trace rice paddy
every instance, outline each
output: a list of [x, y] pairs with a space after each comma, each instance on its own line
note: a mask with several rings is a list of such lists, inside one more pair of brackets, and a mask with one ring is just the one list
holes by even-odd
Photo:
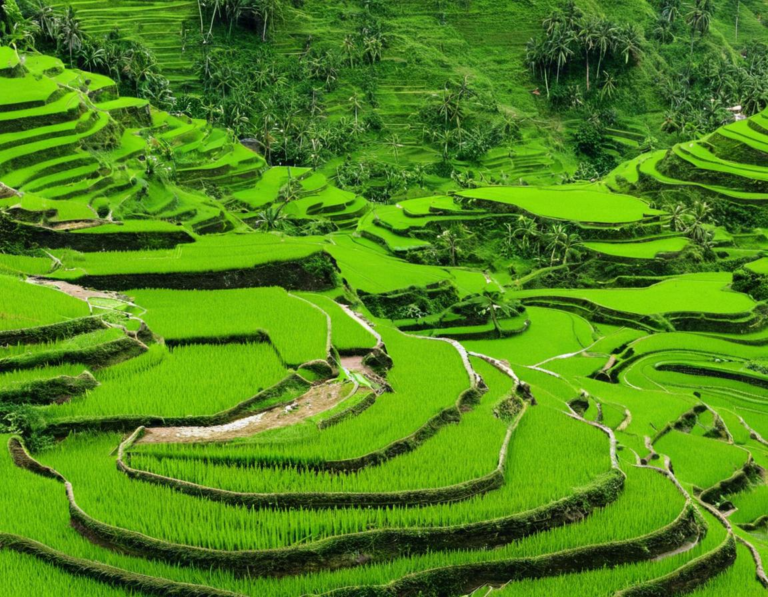
[[[735, 204], [759, 211], [764, 172], [745, 157], [768, 150], [755, 125], [728, 125], [706, 138], [628, 162], [604, 181], [544, 186], [481, 184], [413, 188], [387, 203], [344, 188], [339, 178], [306, 166], [271, 166], [230, 132], [189, 117], [156, 109], [145, 99], [118, 96], [113, 80], [66, 68], [61, 60], [30, 55], [23, 65], [0, 47], [0, 123], [0, 391], [0, 595], [202, 595], [220, 597], [546, 595], [764, 595], [766, 472], [768, 465], [768, 360], [763, 228], [730, 224]], [[655, 185], [704, 189], [723, 201], [701, 222], [659, 199]], [[195, 5], [116, 6], [137, 37], [155, 38], [153, 12], [172, 24]], [[107, 7], [80, 3], [87, 29], [97, 31]], [[750, 147], [726, 156], [724, 140]], [[691, 165], [673, 177], [680, 159]]]

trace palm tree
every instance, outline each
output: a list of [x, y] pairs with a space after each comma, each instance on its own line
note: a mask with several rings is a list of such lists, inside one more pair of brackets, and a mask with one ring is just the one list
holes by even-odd
[[669, 225], [671, 229], [677, 232], [681, 232], [685, 231], [687, 227], [688, 211], [687, 207], [681, 203], [677, 203], [670, 213]]
[[503, 293], [496, 291], [492, 291], [485, 289], [482, 294], [472, 300], [476, 302], [477, 314], [482, 317], [490, 318], [497, 336], [501, 338], [503, 334], [499, 321], [500, 318], [507, 318], [516, 312], [515, 308], [506, 300]]
[[105, 48], [89, 43], [84, 45], [79, 54], [80, 61], [86, 70], [91, 70], [98, 71], [101, 67], [105, 66], [107, 57]]
[[710, 28], [712, 13], [711, 0], [694, 0], [694, 4], [686, 16], [686, 23], [689, 27], [691, 31], [691, 56], [693, 53], [693, 48], [695, 36], [697, 32], [702, 36], [706, 34]]
[[663, 18], [659, 18], [653, 32], [653, 36], [663, 44], [673, 43], [676, 39], [672, 29], [671, 23], [667, 20]]
[[661, 11], [661, 17], [670, 24], [673, 23], [680, 14], [680, 0], [664, 0], [664, 2]]
[[284, 230], [288, 224], [287, 220], [284, 214], [282, 214], [282, 206], [278, 207], [272, 205], [260, 212], [255, 222], [257, 229], [269, 231], [278, 230]]
[[617, 40], [620, 47], [620, 51], [625, 60], [625, 65], [632, 58], [634, 62], [638, 62], [642, 56], [643, 52], [642, 46], [643, 44], [643, 37], [641, 32], [636, 25], [629, 25], [621, 30]]
[[531, 38], [527, 45], [526, 56], [529, 66], [534, 74], [538, 68], [541, 78], [544, 79], [547, 98], [550, 94], [549, 85], [549, 70], [550, 66], [549, 59], [549, 55], [547, 51], [546, 42], [542, 41], [537, 38]]
[[438, 114], [444, 117], [445, 125], [447, 127], [450, 121], [457, 117], [461, 112], [460, 100], [457, 94], [446, 84], [439, 99]]
[[462, 252], [462, 244], [470, 236], [468, 231], [462, 224], [444, 230], [436, 239], [439, 245], [449, 253], [450, 265], [457, 266], [459, 257]]
[[552, 267], [556, 261], [562, 262], [562, 265], [566, 265], [570, 256], [576, 254], [575, 250], [581, 241], [577, 234], [569, 232], [568, 228], [564, 224], [558, 223], [552, 226], [550, 230], [546, 235], [548, 242], [546, 249], [550, 252], [550, 267]]
[[262, 41], [266, 43], [267, 33], [270, 29], [274, 28], [277, 23], [283, 19], [284, 13], [283, 0], [257, 0], [256, 9], [262, 21]]
[[595, 34], [595, 46], [597, 47], [599, 56], [597, 65], [596, 76], [600, 78], [601, 72], [601, 65], [603, 60], [615, 44], [616, 33], [617, 31], [615, 27], [607, 20], [602, 20]]
[[350, 35], [346, 35], [342, 43], [342, 48], [344, 52], [347, 56], [349, 60], [350, 68], [354, 67], [354, 58], [357, 51], [357, 46], [354, 37]]
[[699, 222], [703, 223], [709, 220], [710, 217], [713, 210], [711, 206], [705, 201], [697, 200], [690, 211], [690, 215], [692, 216], [694, 222]]
[[354, 121], [356, 125], [358, 122], [358, 117], [359, 111], [362, 107], [361, 100], [356, 90], [348, 100], [353, 109], [354, 113]]
[[74, 9], [69, 5], [66, 11], [60, 20], [58, 30], [64, 48], [68, 50], [69, 56], [69, 64], [74, 67], [73, 58], [74, 52], [79, 51], [82, 47], [85, 35], [77, 18]]
[[535, 220], [524, 215], [519, 215], [513, 227], [508, 227], [507, 232], [511, 236], [511, 240], [517, 241], [519, 247], [525, 255], [530, 254], [531, 247], [535, 244], [538, 249], [538, 243], [540, 235], [540, 231]]
[[370, 64], [380, 61], [382, 57], [383, 45], [383, 40], [380, 34], [376, 34], [374, 35], [366, 36], [363, 40], [364, 53], [368, 57]]
[[610, 73], [603, 71], [603, 83], [600, 91], [600, 95], [601, 99], [606, 98], [612, 98], [615, 93], [617, 88], [615, 79]]
[[400, 149], [405, 146], [401, 143], [400, 138], [397, 134], [393, 134], [388, 138], [387, 143], [390, 148], [390, 152], [394, 155], [396, 163], [399, 163], [399, 155]]
[[584, 48], [586, 77], [586, 87], [587, 93], [590, 89], [590, 65], [589, 61], [590, 55], [597, 44], [598, 36], [601, 24], [599, 20], [593, 18], [584, 21], [578, 33], [578, 38]]
[[556, 82], [559, 83], [560, 72], [567, 63], [569, 58], [574, 54], [573, 46], [574, 36], [572, 32], [562, 30], [557, 32], [552, 42], [552, 51], [555, 58], [556, 66]]
[[433, 141], [437, 142], [441, 148], [441, 156], [443, 161], [447, 162], [450, 156], [450, 149], [454, 136], [454, 132], [448, 128], [443, 130], [437, 130], [432, 132], [431, 135]]

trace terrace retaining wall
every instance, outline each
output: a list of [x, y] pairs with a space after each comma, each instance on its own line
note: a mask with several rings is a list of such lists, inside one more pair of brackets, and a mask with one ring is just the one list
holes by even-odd
[[103, 329], [108, 327], [101, 316], [88, 316], [58, 323], [35, 327], [10, 330], [0, 332], [0, 344], [21, 344], [44, 343], [63, 339]]
[[35, 380], [21, 384], [16, 387], [0, 389], [0, 404], [34, 404], [39, 405], [48, 404], [69, 396], [79, 395], [99, 385], [93, 376], [89, 372], [85, 372], [77, 377], [64, 375], [42, 380]]
[[322, 257], [330, 269], [308, 267], [307, 260], [272, 262], [249, 268], [243, 268], [218, 271], [124, 274], [104, 275], [86, 275], [76, 280], [78, 284], [93, 288], [121, 291], [144, 288], [181, 289], [209, 290], [277, 286], [292, 290], [322, 291], [335, 287], [335, 277], [329, 257]]

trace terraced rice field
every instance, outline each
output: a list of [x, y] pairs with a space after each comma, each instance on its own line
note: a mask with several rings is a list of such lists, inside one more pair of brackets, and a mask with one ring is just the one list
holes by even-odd
[[[488, 187], [372, 204], [309, 168], [273, 168], [222, 131], [111, 93], [72, 90], [61, 83], [83, 76], [50, 59], [31, 57], [0, 90], [0, 179], [4, 184], [0, 224], [14, 242], [0, 247], [0, 595], [190, 595], [220, 597], [536, 595], [633, 596], [637, 595], [752, 596], [765, 594], [768, 442], [768, 323], [765, 299], [743, 281], [765, 274], [762, 232], [720, 229], [710, 260], [689, 259], [696, 238], [673, 227], [671, 213], [651, 206], [648, 196], [610, 191], [632, 178], [627, 168], [604, 183], [555, 187]], [[171, 180], [146, 172], [147, 144], [169, 143], [177, 176]], [[257, 225], [265, 208], [283, 209], [290, 228], [268, 231]], [[123, 3], [118, 8], [139, 32], [147, 15]], [[565, 233], [577, 255], [557, 257]], [[301, 188], [289, 202], [280, 190], [295, 182]], [[81, 6], [98, 19], [99, 4]], [[529, 227], [524, 246], [519, 224]]]

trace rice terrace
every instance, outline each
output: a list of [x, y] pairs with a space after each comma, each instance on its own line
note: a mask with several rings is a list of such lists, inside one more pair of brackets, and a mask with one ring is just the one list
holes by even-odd
[[0, 0], [0, 597], [119, 596], [275, 597], [768, 597], [768, 8], [763, 0]]

